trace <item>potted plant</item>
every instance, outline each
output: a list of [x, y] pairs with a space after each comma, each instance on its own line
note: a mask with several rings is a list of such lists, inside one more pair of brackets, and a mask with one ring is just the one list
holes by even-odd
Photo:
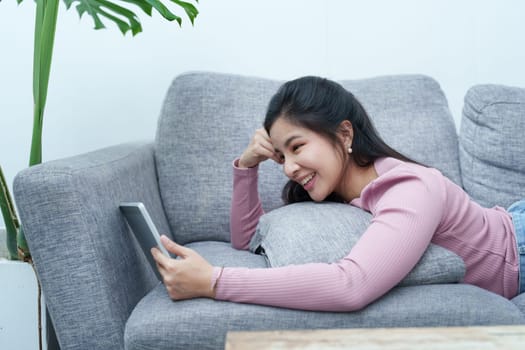
[[[7, 183], [0, 166], [0, 205], [6, 232], [0, 232], [0, 243], [2, 247], [0, 257], [0, 279], [2, 283], [0, 290], [0, 343], [14, 346], [30, 340], [33, 330], [37, 333], [37, 344], [42, 348], [40, 309], [41, 298], [39, 285], [33, 270], [30, 252], [23, 233], [23, 225], [19, 222]], [[42, 162], [42, 140], [43, 118], [46, 102], [59, 4], [59, 0], [36, 0], [35, 27], [33, 62], [33, 100], [34, 104], [33, 129], [29, 162], [29, 167]], [[74, 4], [81, 18], [85, 13], [92, 17], [95, 29], [105, 28], [104, 21], [114, 22], [124, 36], [128, 31], [134, 36], [142, 31], [140, 20], [129, 5], [135, 6], [148, 15], [152, 15], [153, 9], [169, 22], [175, 20], [181, 27], [183, 19], [176, 15], [160, 0], [64, 0], [67, 10]], [[170, 0], [178, 7], [184, 10], [192, 25], [198, 13], [196, 7], [189, 2], [178, 0]], [[26, 311], [19, 311], [22, 305], [36, 308], [34, 315], [25, 316]], [[28, 290], [36, 293], [37, 297], [26, 296]], [[20, 328], [20, 319], [30, 323]], [[10, 287], [21, 287], [21, 292]], [[20, 301], [12, 300], [18, 296]], [[19, 4], [23, 0], [16, 0]]]

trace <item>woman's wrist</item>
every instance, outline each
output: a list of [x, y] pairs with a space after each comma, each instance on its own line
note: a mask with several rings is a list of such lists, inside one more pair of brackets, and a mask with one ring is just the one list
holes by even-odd
[[247, 165], [242, 163], [240, 158], [238, 158], [234, 160], [233, 165], [236, 168], [242, 170], [253, 169], [258, 167], [258, 164], [257, 164], [253, 166], [247, 166]]
[[224, 267], [220, 267], [214, 266], [213, 269], [211, 283], [211, 298], [216, 299], [217, 287], [220, 279], [223, 273]]
[[238, 159], [237, 166], [242, 169], [246, 169], [253, 168], [257, 166], [257, 164], [247, 164], [243, 162], [242, 157]]
[[245, 165], [240, 158], [239, 158], [236, 163], [236, 166], [241, 169], [246, 169], [251, 167]]

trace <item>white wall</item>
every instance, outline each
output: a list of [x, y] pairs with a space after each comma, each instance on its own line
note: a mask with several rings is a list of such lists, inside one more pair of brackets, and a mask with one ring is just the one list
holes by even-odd
[[[320, 75], [335, 79], [351, 79], [385, 74], [418, 73], [428, 74], [439, 81], [448, 98], [453, 115], [459, 124], [463, 96], [469, 87], [477, 83], [498, 83], [525, 87], [525, 2], [520, 0], [396, 0], [345, 1], [281, 0], [250, 1], [242, 0], [201, 0], [197, 7], [201, 12], [193, 28], [184, 16], [183, 30], [155, 15], [151, 18], [139, 13], [145, 31], [136, 37], [122, 36], [111, 23], [106, 30], [95, 31], [88, 16], [79, 21], [75, 8], [66, 12], [64, 4], [60, 5], [54, 56], [44, 126], [44, 161], [60, 158], [127, 141], [153, 139], [160, 107], [166, 90], [174, 76], [186, 70], [207, 70], [283, 79], [309, 74]], [[17, 172], [27, 166], [32, 122], [32, 101], [31, 90], [34, 1], [26, 0], [18, 7], [15, 0], [2, 0], [0, 7], [0, 162], [10, 183]]]

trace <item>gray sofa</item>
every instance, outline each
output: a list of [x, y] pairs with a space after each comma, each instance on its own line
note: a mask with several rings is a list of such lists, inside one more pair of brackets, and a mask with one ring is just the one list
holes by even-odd
[[[266, 260], [261, 256], [233, 249], [229, 242], [229, 215], [232, 181], [231, 161], [242, 152], [255, 129], [260, 127], [268, 101], [282, 82], [252, 77], [201, 72], [192, 72], [177, 77], [169, 89], [159, 118], [157, 135], [153, 143], [130, 143], [47, 163], [24, 170], [17, 175], [14, 185], [15, 197], [61, 349], [222, 349], [227, 331], [326, 328], [437, 326], [525, 324], [525, 294], [509, 300], [476, 287], [459, 283], [422, 285], [398, 287], [361, 311], [348, 313], [309, 312], [200, 299], [175, 302], [170, 300], [163, 286], [157, 280], [120, 214], [118, 204], [122, 201], [142, 201], [148, 207], [159, 230], [200, 253], [214, 265], [256, 267], [266, 267]], [[525, 197], [525, 141], [522, 134], [525, 129], [525, 89], [487, 85], [471, 87], [466, 96], [459, 137], [445, 97], [436, 80], [423, 75], [401, 75], [340, 82], [362, 101], [385, 140], [400, 151], [421, 162], [436, 167], [467, 190], [471, 196], [485, 206], [504, 205]], [[266, 161], [260, 168], [261, 198], [266, 211], [281, 207], [280, 192], [286, 180], [279, 165]]]

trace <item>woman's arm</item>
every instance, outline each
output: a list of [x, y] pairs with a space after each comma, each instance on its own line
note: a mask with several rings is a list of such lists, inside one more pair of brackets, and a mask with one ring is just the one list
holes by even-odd
[[238, 168], [239, 159], [236, 159], [233, 165], [233, 190], [230, 217], [230, 221], [231, 243], [234, 248], [239, 249], [247, 250], [251, 239], [254, 233], [260, 217], [264, 214], [258, 192], [258, 166], [251, 168]]
[[258, 166], [261, 162], [271, 159], [281, 164], [281, 162], [274, 150], [270, 137], [263, 127], [256, 130], [249, 144], [240, 157], [234, 161], [233, 191], [230, 218], [231, 241], [233, 248], [247, 250], [251, 239], [255, 231], [259, 218], [264, 214], [258, 192]]
[[349, 254], [337, 263], [330, 264], [318, 263], [266, 269], [226, 268], [214, 268], [212, 282], [216, 281], [216, 299], [239, 302], [260, 304], [307, 310], [334, 311], [351, 311], [361, 309], [387, 292], [401, 281], [411, 270], [423, 254], [439, 224], [442, 216], [444, 198], [439, 185], [432, 179], [423, 180], [417, 176], [406, 175], [401, 177], [395, 177], [395, 183], [388, 179], [375, 183], [372, 193], [366, 201], [372, 206], [374, 217], [369, 227]]

